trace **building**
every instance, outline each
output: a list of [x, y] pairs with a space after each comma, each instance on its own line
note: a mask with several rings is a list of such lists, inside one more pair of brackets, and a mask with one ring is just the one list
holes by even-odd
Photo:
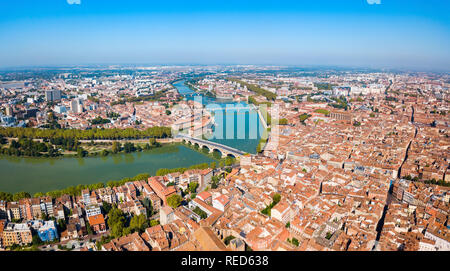
[[43, 197], [41, 200], [41, 206], [43, 202], [44, 205], [45, 203], [45, 210], [48, 216], [52, 217], [53, 216], [54, 216], [53, 202], [53, 198], [48, 196], [47, 197]]
[[31, 222], [31, 227], [36, 230], [37, 233], [41, 241], [45, 242], [52, 241], [59, 238], [57, 229], [55, 221], [52, 220], [48, 221], [36, 220]]
[[0, 200], [0, 219], [6, 219], [8, 216], [7, 211], [7, 207], [6, 209], [7, 204], [6, 201]]
[[448, 235], [448, 231], [444, 229], [428, 229], [425, 233], [424, 237], [434, 242], [434, 244], [435, 250], [440, 251], [450, 251], [450, 236]]
[[82, 113], [83, 111], [83, 107], [80, 99], [73, 99], [71, 102], [71, 109], [73, 113]]
[[115, 239], [108, 243], [103, 245], [102, 248], [103, 251], [150, 251], [150, 248], [146, 245], [145, 241], [141, 237], [138, 232], [135, 232], [135, 233]]
[[176, 194], [176, 190], [174, 186], [171, 186], [167, 187], [158, 180], [159, 179], [154, 178], [150, 178], [149, 180], [149, 184], [151, 188], [162, 201], [163, 201], [164, 205], [167, 205], [167, 198], [172, 195]]
[[213, 174], [213, 169], [209, 168], [202, 170], [201, 175], [202, 176], [201, 180], [200, 187], [204, 187], [203, 186], [208, 184], [212, 182], [211, 181]]
[[203, 251], [226, 251], [228, 250], [224, 244], [214, 233], [211, 228], [207, 227], [200, 227], [192, 234], [195, 239], [199, 244], [200, 249]]
[[88, 189], [84, 189], [86, 190], [82, 190], [82, 197], [84, 205], [87, 206], [90, 204], [90, 193]]
[[38, 198], [31, 198], [31, 206], [33, 219], [37, 219], [41, 218], [42, 212], [40, 203], [40, 199]]
[[0, 248], [3, 248], [2, 238], [3, 236], [3, 231], [6, 224], [6, 220], [2, 219], [0, 219]]
[[6, 116], [13, 116], [14, 112], [13, 113], [13, 108], [11, 106], [7, 106], [5, 109]]
[[87, 217], [98, 215], [101, 214], [101, 210], [99, 206], [95, 205], [89, 205], [85, 208], [86, 214]]
[[45, 98], [47, 102], [49, 102], [61, 100], [61, 90], [49, 90], [45, 92]]
[[351, 122], [352, 118], [352, 117], [351, 113], [341, 112], [333, 111], [329, 113], [329, 117], [336, 120], [346, 121]]
[[217, 197], [212, 201], [213, 207], [224, 212], [228, 205], [230, 201], [228, 197], [225, 195], [221, 195]]
[[24, 219], [28, 220], [32, 220], [33, 218], [32, 214], [31, 199], [27, 198], [24, 198], [19, 200], [19, 206], [21, 215]]
[[8, 202], [7, 205], [8, 215], [8, 219], [11, 220], [19, 220], [22, 218], [21, 211], [19, 205], [15, 202]]
[[169, 206], [165, 206], [160, 209], [160, 223], [161, 225], [165, 225], [171, 223], [175, 220], [175, 217], [173, 209]]
[[281, 202], [280, 202], [275, 206], [271, 209], [271, 217], [280, 221], [284, 224], [289, 223], [291, 219], [290, 210], [291, 210], [289, 204], [283, 201]]
[[66, 107], [61, 105], [58, 105], [54, 107], [54, 111], [59, 114], [62, 114], [67, 112], [67, 111]]
[[104, 218], [105, 217], [101, 214], [97, 214], [97, 215], [87, 217], [90, 225], [95, 233], [102, 233], [106, 231], [106, 224]]
[[24, 223], [8, 223], [4, 229], [3, 232], [3, 245], [4, 247], [8, 247], [14, 245], [14, 244], [19, 245], [27, 245], [31, 243], [32, 243], [32, 234], [31, 229], [28, 224]]
[[210, 193], [207, 191], [203, 191], [199, 193], [198, 193], [196, 197], [197, 198], [211, 205], [212, 203], [212, 197], [211, 193]]

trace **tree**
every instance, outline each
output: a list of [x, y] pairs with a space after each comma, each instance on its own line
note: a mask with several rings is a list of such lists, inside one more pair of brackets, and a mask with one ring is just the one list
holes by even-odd
[[198, 206], [194, 208], [193, 212], [199, 215], [201, 219], [206, 219], [207, 217], [207, 213], [201, 209]]
[[175, 209], [176, 208], [180, 205], [182, 200], [181, 196], [177, 194], [174, 194], [172, 195], [167, 198], [167, 202], [169, 206]]
[[191, 193], [196, 193], [196, 191], [199, 185], [198, 182], [190, 182], [189, 185], [189, 189]]
[[225, 160], [225, 164], [226, 166], [230, 166], [235, 163], [236, 159], [232, 157], [228, 156]]
[[261, 153], [262, 149], [260, 148], [262, 148], [260, 143], [259, 145], [258, 143], [256, 150], [257, 153]]
[[29, 193], [25, 192], [21, 191], [23, 192], [19, 192], [13, 195], [13, 201], [19, 201], [20, 199], [27, 198], [31, 198], [31, 195]]
[[40, 218], [45, 221], [49, 219], [48, 215], [44, 212], [41, 212], [41, 217]]
[[145, 231], [145, 229], [149, 227], [149, 222], [144, 214], [141, 214], [137, 216], [133, 216], [130, 222], [130, 226], [131, 232], [137, 232], [141, 233]]
[[107, 223], [111, 230], [111, 234], [116, 238], [121, 237], [123, 233], [123, 231], [125, 227], [126, 218], [124, 213], [119, 209], [117, 207], [113, 207], [109, 213], [108, 214], [108, 219]]
[[151, 216], [153, 213], [153, 207], [151, 202], [149, 198], [147, 198], [147, 197], [143, 199], [142, 203], [145, 208], [146, 208], [147, 212], [147, 216]]
[[43, 244], [42, 240], [40, 238], [37, 234], [33, 234], [32, 237], [32, 244], [35, 246], [39, 246]]
[[231, 240], [235, 239], [235, 237], [231, 235], [227, 236], [224, 240], [225, 245], [228, 245], [229, 244]]
[[213, 158], [215, 159], [220, 160], [222, 156], [220, 152], [218, 150], [214, 150], [212, 156], [213, 154]]
[[116, 224], [120, 224], [124, 225], [125, 223], [125, 216], [122, 210], [118, 209], [117, 207], [113, 207], [109, 213], [108, 214], [108, 225], [111, 227]]
[[11, 202], [9, 201], [13, 201], [13, 195], [11, 193], [1, 192], [0, 193], [0, 200]]
[[155, 219], [156, 220], [151, 220], [150, 223], [151, 228], [152, 227], [160, 224], [160, 221]]
[[114, 224], [111, 229], [111, 235], [115, 238], [121, 237], [123, 233], [124, 225], [120, 223], [116, 224]]
[[40, 192], [38, 192], [34, 194], [33, 197], [36, 198], [43, 197], [44, 195], [44, 193]]
[[126, 142], [124, 145], [124, 149], [125, 153], [127, 153], [134, 152], [136, 149], [133, 143], [129, 142]]
[[59, 219], [57, 222], [60, 233], [61, 232], [66, 230], [66, 223], [64, 219]]
[[87, 151], [85, 151], [82, 147], [78, 147], [77, 149], [77, 153], [78, 157], [85, 157], [87, 155]]
[[0, 145], [5, 144], [6, 144], [7, 140], [1, 135], [0, 136]]
[[212, 176], [211, 183], [211, 188], [213, 189], [217, 188], [220, 180], [220, 177], [218, 176]]
[[291, 241], [288, 237], [287, 241], [292, 244], [296, 246], [299, 246], [299, 242], [298, 239], [294, 238], [293, 237]]
[[93, 235], [93, 231], [88, 221], [87, 220], [85, 224], [88, 235]]
[[288, 124], [288, 120], [285, 118], [283, 118], [279, 120], [279, 124], [282, 125], [287, 125]]
[[154, 138], [150, 138], [149, 141], [150, 146], [154, 146], [156, 143], [156, 139]]
[[102, 208], [105, 214], [107, 214], [111, 211], [112, 207], [112, 205], [105, 201], [103, 201], [102, 204]]
[[277, 193], [275, 195], [274, 193], [273, 200], [273, 206], [277, 204], [281, 199], [281, 195]]
[[112, 147], [112, 151], [113, 153], [117, 153], [120, 152], [121, 148], [121, 143], [119, 142], [114, 141]]

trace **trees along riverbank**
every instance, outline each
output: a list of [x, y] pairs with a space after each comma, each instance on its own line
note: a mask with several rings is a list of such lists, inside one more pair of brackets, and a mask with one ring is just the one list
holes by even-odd
[[[168, 127], [152, 127], [145, 130], [129, 129], [106, 129], [76, 130], [24, 128], [0, 128], [0, 154], [15, 156], [38, 157], [77, 156], [80, 157], [101, 155], [106, 156], [110, 153], [118, 153], [122, 151], [126, 153], [137, 151], [148, 150], [162, 145], [155, 140], [171, 137], [171, 129]], [[144, 139], [149, 137], [149, 142], [141, 145], [128, 142], [124, 142], [123, 148], [121, 142], [94, 142], [94, 140]], [[3, 148], [3, 145], [8, 144], [6, 137], [18, 138], [11, 140], [10, 144]], [[81, 140], [92, 140], [86, 144], [82, 145]], [[103, 146], [98, 152], [94, 146]], [[109, 145], [113, 145], [111, 149], [107, 148]], [[83, 149], [85, 148], [91, 149], [91, 151]], [[35, 139], [41, 139], [39, 142]], [[60, 150], [64, 151], [61, 154]]]
[[71, 138], [79, 140], [83, 139], [87, 140], [98, 139], [132, 139], [155, 138], [166, 138], [172, 136], [170, 127], [152, 127], [142, 130], [130, 128], [122, 129], [115, 128], [107, 129], [101, 129], [95, 128], [87, 130], [73, 129], [46, 129], [32, 128], [10, 127], [0, 127], [0, 135], [4, 137], [24, 138], [37, 138], [41, 139], [64, 138], [66, 139]]

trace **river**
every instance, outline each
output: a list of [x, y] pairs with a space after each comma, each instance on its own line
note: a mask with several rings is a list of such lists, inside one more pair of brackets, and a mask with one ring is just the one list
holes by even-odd
[[200, 100], [207, 110], [214, 111], [215, 125], [213, 129], [213, 136], [208, 140], [235, 148], [246, 152], [254, 154], [264, 129], [256, 111], [250, 108], [248, 104], [244, 102], [237, 103], [231, 100], [225, 100], [206, 97], [193, 91], [184, 84], [185, 80], [178, 81], [173, 84], [186, 99], [191, 100]]
[[200, 153], [181, 145], [169, 144], [156, 149], [148, 151], [125, 154], [120, 154], [103, 157], [73, 158], [27, 158], [4, 156], [0, 156], [0, 191], [13, 193], [23, 191], [32, 193], [43, 192], [65, 188], [69, 186], [81, 184], [90, 184], [112, 180], [119, 180], [125, 177], [132, 177], [140, 173], [147, 173], [154, 175], [159, 168], [168, 168], [187, 167], [196, 164], [213, 162], [214, 160]]

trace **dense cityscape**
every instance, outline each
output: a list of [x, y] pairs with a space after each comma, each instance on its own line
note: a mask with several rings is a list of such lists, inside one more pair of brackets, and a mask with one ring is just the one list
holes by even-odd
[[[110, 66], [85, 66], [5, 70], [0, 70], [0, 167], [5, 175], [0, 180], [0, 238], [0, 250], [89, 251], [425, 251], [450, 251], [450, 176], [449, 153], [450, 73], [353, 68], [246, 65], [133, 65]], [[113, 172], [85, 177], [49, 175], [64, 162], [77, 161], [77, 171], [99, 168], [112, 159], [115, 166], [129, 167], [132, 174]], [[144, 157], [163, 160], [171, 151], [187, 160], [165, 161], [159, 166], [144, 163], [139, 169], [132, 168]], [[28, 166], [28, 175], [14, 171], [18, 165]], [[33, 172], [32, 163], [36, 163], [45, 170]]]

